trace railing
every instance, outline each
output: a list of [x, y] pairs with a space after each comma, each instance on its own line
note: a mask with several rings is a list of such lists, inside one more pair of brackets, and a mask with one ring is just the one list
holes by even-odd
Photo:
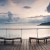
[[[50, 36], [49, 34], [50, 34], [50, 28], [0, 28], [0, 36], [2, 36], [2, 35], [6, 37], [11, 37], [12, 36], [12, 37], [14, 36], [14, 37], [22, 37], [22, 38], [25, 37], [26, 38], [28, 36], [29, 37], [30, 35], [29, 34], [32, 34], [33, 37], [34, 37], [32, 33], [36, 34], [37, 37], [39, 37], [39, 32], [40, 34], [44, 32], [45, 35], [45, 32], [48, 34], [47, 36]], [[33, 32], [31, 33], [31, 32], [28, 31], [32, 30]], [[28, 34], [24, 35], [23, 34], [28, 33]], [[40, 33], [40, 31], [42, 32]], [[45, 31], [45, 30], [47, 30]], [[20, 33], [18, 34], [18, 33]], [[42, 31], [41, 30], [42, 30]], [[17, 32], [18, 31], [18, 32]], [[34, 31], [35, 31], [35, 32]], [[49, 33], [49, 34], [48, 33]], [[4, 35], [3, 34], [4, 34]], [[9, 34], [9, 35], [8, 35]]]

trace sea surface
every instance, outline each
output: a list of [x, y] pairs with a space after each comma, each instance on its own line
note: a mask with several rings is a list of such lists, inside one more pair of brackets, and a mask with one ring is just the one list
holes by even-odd
[[[0, 37], [5, 37], [9, 38], [16, 37], [22, 37], [24, 39], [28, 39], [30, 37], [39, 37], [37, 38], [43, 37], [50, 36], [50, 26], [41, 26], [29, 25], [25, 25], [13, 24], [0, 24], [0, 33]], [[12, 28], [13, 29], [14, 28], [18, 30], [9, 30], [8, 28]], [[1, 28], [7, 28], [7, 31], [6, 29], [4, 29], [6, 30], [2, 29]], [[19, 28], [20, 29], [18, 29], [18, 28]], [[38, 28], [38, 29], [37, 30], [37, 28]], [[21, 29], [23, 30], [20, 30]]]

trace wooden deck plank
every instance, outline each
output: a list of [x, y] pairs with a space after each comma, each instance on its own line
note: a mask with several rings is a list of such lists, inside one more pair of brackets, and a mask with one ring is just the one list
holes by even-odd
[[45, 47], [48, 47], [44, 44], [41, 44], [41, 47], [44, 49], [42, 50], [47, 50], [49, 49]]
[[46, 44], [44, 47], [48, 50], [50, 50], [50, 44]]
[[26, 43], [27, 43], [25, 39], [24, 41], [24, 45], [23, 43], [24, 47], [24, 50], [28, 50], [25, 48], [27, 48]]
[[46, 50], [42, 45], [41, 43], [38, 47], [41, 49], [39, 50]]
[[22, 42], [20, 50], [24, 50], [24, 40], [22, 40]]
[[25, 39], [21, 41], [23, 42], [21, 44], [20, 41], [18, 45], [17, 41], [14, 45], [8, 44], [10, 45], [6, 44], [8, 45], [1, 44], [3, 45], [0, 44], [0, 50], [50, 50], [50, 43], [48, 44], [46, 44], [42, 43], [38, 44], [35, 42], [36, 43], [32, 42], [30, 45], [28, 38], [27, 40]]
[[27, 44], [26, 42], [27, 46], [27, 50], [29, 50], [29, 40], [26, 40]]
[[33, 48], [31, 44], [29, 46], [29, 50], [33, 50]]

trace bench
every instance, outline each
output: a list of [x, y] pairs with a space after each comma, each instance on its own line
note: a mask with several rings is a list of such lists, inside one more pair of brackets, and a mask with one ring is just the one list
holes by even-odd
[[31, 40], [34, 39], [35, 39], [38, 44], [39, 44], [39, 40], [44, 40], [44, 44], [45, 42], [46, 37], [40, 38], [33, 37], [29, 37], [29, 41], [31, 44]]
[[4, 41], [4, 43], [5, 45], [7, 40], [12, 40], [12, 44], [14, 44], [14, 40], [17, 39], [19, 39], [22, 44], [22, 38], [20, 37], [14, 38], [10, 38], [0, 37], [0, 39], [3, 39]]
[[29, 41], [31, 44], [31, 40], [34, 39], [38, 42], [36, 43], [39, 43], [39, 40], [44, 40], [44, 43], [48, 44], [47, 43], [47, 39], [50, 39], [50, 36], [48, 36], [46, 37], [39, 38], [33, 37], [29, 37]]

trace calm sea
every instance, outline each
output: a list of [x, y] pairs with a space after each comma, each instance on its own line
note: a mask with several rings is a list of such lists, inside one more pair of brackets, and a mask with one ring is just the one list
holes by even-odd
[[29, 25], [25, 25], [13, 24], [0, 24], [0, 28], [44, 28], [42, 29], [37, 29], [39, 30], [35, 29], [31, 29], [21, 30], [0, 30], [0, 37], [12, 37], [10, 38], [15, 37], [22, 37], [24, 39], [28, 39], [30, 37], [38, 37], [36, 36], [41, 37], [50, 36], [50, 29], [46, 29], [49, 28], [50, 28], [50, 26], [41, 26]]

